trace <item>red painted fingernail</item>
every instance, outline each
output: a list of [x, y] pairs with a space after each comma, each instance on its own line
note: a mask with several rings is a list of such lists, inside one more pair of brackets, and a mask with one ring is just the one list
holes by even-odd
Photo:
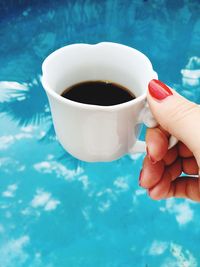
[[141, 186], [141, 182], [142, 174], [143, 170], [141, 170], [139, 176], [139, 186]]
[[169, 88], [169, 87], [160, 81], [155, 79], [154, 79], [150, 81], [148, 85], [149, 92], [152, 97], [158, 100], [162, 100], [171, 95], [173, 95], [172, 91]]
[[150, 155], [148, 147], [146, 147], [147, 155], [150, 160], [152, 164], [155, 164], [157, 161]]

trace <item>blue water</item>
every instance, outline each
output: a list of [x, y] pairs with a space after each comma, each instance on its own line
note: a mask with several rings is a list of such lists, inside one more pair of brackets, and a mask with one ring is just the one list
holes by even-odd
[[[193, 0], [141, 1], [121, 0], [93, 1], [89, 0], [65, 1], [33, 1], [31, 6], [25, 1], [0, 1], [0, 116], [0, 267], [195, 267], [200, 266], [199, 248], [200, 244], [200, 204], [181, 199], [162, 200], [157, 202], [150, 199], [144, 190], [138, 187], [138, 176], [144, 155], [126, 156], [115, 162], [89, 164], [74, 159], [61, 148], [54, 135], [48, 103], [40, 82], [41, 64], [45, 57], [54, 50], [67, 44], [80, 42], [95, 43], [102, 41], [118, 42], [138, 49], [146, 54], [151, 60], [161, 79], [192, 100], [200, 103], [200, 88], [198, 78], [191, 80], [193, 69], [200, 69], [200, 33], [199, 2]], [[189, 78], [183, 79], [182, 69], [189, 69]]]

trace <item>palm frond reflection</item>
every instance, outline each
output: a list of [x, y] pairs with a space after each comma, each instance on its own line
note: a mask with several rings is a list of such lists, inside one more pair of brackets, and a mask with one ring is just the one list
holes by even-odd
[[[7, 115], [21, 127], [32, 126], [40, 126], [45, 123], [47, 130], [43, 133], [45, 134], [40, 137], [39, 141], [44, 142], [53, 142], [56, 140], [56, 136], [46, 95], [44, 91], [40, 82], [40, 77], [28, 83], [21, 84], [16, 82], [10, 82], [4, 81], [0, 82], [0, 112]], [[70, 163], [70, 166], [74, 166], [75, 169], [78, 168], [80, 161], [74, 158], [69, 154], [60, 146], [60, 152], [58, 156], [58, 160], [66, 161], [66, 164]]]
[[48, 117], [46, 111], [47, 103], [47, 99], [43, 89], [42, 90], [41, 85], [39, 79], [34, 79], [33, 81], [27, 84], [27, 90], [24, 90], [12, 88], [5, 88], [8, 98], [4, 101], [0, 102], [0, 112], [5, 113], [11, 117], [15, 122], [17, 122], [19, 126], [26, 126], [29, 124], [39, 125], [42, 121]]

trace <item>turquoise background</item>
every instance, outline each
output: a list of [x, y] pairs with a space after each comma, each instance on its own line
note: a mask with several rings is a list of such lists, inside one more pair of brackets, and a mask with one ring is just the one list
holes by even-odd
[[0, 1], [0, 159], [0, 267], [138, 267], [196, 267], [200, 265], [199, 247], [200, 243], [200, 211], [199, 204], [183, 199], [173, 199], [158, 201], [151, 200], [143, 189], [138, 186], [138, 177], [144, 155], [126, 156], [114, 162], [92, 164], [79, 161], [72, 157], [64, 151], [56, 140], [47, 99], [40, 82], [42, 61], [51, 52], [67, 44], [83, 42], [92, 44], [103, 41], [118, 42], [138, 49], [148, 56], [162, 80], [193, 101], [200, 102], [199, 85], [195, 86], [182, 80], [181, 69], [188, 69], [191, 75], [194, 68], [199, 69], [200, 53], [200, 8], [199, 1], [186, 0], [150, 1], [113, 0], [103, 1], [80, 0], [72, 1], [30, 1], [4, 1]]

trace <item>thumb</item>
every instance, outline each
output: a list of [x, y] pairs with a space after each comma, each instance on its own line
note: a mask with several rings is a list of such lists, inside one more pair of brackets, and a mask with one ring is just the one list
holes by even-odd
[[191, 102], [183, 97], [163, 83], [156, 79], [150, 81], [148, 88], [147, 98], [150, 108], [158, 123], [168, 132], [182, 142], [192, 151], [198, 162], [200, 165], [200, 107], [196, 104]]

